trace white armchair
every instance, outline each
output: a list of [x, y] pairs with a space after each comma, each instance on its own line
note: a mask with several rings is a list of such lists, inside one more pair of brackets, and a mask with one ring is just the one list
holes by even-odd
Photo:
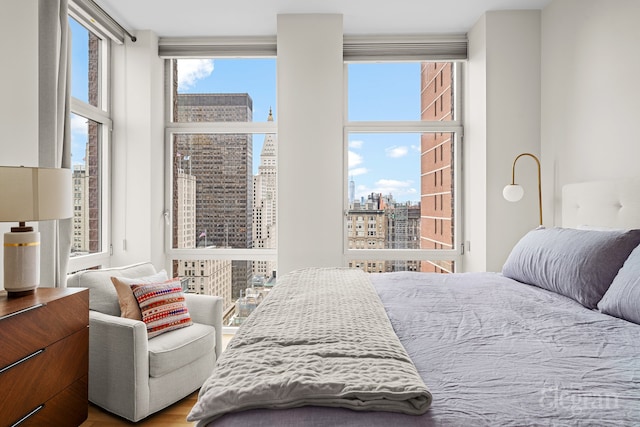
[[193, 323], [190, 327], [169, 331], [148, 340], [146, 326], [143, 322], [120, 317], [120, 309], [115, 288], [110, 280], [112, 276], [133, 278], [151, 275], [157, 272], [151, 263], [141, 263], [124, 267], [78, 272], [68, 277], [67, 287], [89, 287], [90, 297], [89, 381], [89, 400], [108, 411], [135, 422], [180, 400], [199, 388], [212, 372], [215, 362], [222, 350], [222, 298], [211, 296], [184, 294]]

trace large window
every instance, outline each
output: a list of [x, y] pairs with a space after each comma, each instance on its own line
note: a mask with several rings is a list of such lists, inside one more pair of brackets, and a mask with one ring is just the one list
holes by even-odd
[[228, 326], [237, 326], [267, 293], [274, 282], [276, 267], [277, 173], [277, 143], [275, 99], [275, 58], [260, 59], [172, 59], [167, 61], [167, 85], [170, 100], [167, 113], [168, 195], [171, 228], [167, 248], [173, 262], [173, 275], [182, 277], [186, 289], [191, 292], [223, 296], [225, 304], [225, 321]]
[[69, 16], [71, 40], [71, 149], [73, 197], [74, 209], [71, 256], [69, 270], [73, 271], [104, 264], [108, 256], [108, 182], [107, 175], [109, 136], [111, 125], [108, 78], [109, 62], [109, 39], [88, 29], [81, 17], [74, 14]]
[[348, 88], [348, 117], [345, 127], [345, 148], [348, 161], [345, 239], [346, 257], [349, 265], [370, 272], [404, 271], [453, 272], [461, 253], [459, 238], [459, 157], [462, 126], [460, 121], [459, 64], [452, 62], [353, 62], [346, 65]]

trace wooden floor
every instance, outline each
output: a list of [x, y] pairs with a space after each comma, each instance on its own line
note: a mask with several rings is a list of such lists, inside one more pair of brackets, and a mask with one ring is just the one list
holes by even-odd
[[88, 418], [85, 422], [81, 424], [81, 427], [103, 427], [126, 426], [155, 427], [192, 426], [196, 423], [187, 422], [186, 418], [191, 409], [196, 402], [198, 394], [194, 393], [164, 410], [150, 416], [141, 421], [134, 423], [105, 411], [93, 404], [89, 404]]
[[[191, 409], [197, 401], [198, 392], [196, 391], [190, 395], [175, 404], [136, 423], [134, 423], [103, 410], [93, 404], [89, 404], [88, 417], [86, 421], [79, 426], [81, 427], [109, 427], [128, 426], [151, 427], [169, 427], [192, 426], [196, 423], [187, 422], [186, 418]], [[233, 335], [223, 335], [223, 347], [224, 349]]]

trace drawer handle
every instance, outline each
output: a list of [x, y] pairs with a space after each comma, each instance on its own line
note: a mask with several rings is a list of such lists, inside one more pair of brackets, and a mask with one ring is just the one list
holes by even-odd
[[8, 365], [1, 369], [0, 370], [0, 374], [2, 374], [12, 368], [36, 356], [37, 356], [45, 351], [45, 349], [43, 348], [16, 361]]
[[41, 303], [22, 309], [8, 314], [3, 316], [0, 316], [0, 321], [4, 320], [17, 315], [33, 310], [39, 308], [43, 307], [47, 304], [43, 303]]
[[29, 418], [34, 415], [38, 412], [43, 409], [45, 405], [41, 404], [26, 415], [10, 426], [13, 427], [17, 427]]

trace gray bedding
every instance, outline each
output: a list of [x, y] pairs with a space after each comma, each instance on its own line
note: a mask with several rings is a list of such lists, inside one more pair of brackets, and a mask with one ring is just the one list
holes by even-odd
[[211, 423], [211, 427], [264, 426], [296, 427], [301, 426], [372, 427], [395, 426], [640, 426], [640, 326], [587, 309], [570, 299], [543, 289], [521, 284], [495, 273], [464, 273], [449, 275], [414, 273], [371, 274], [371, 280], [383, 303], [393, 327], [433, 397], [430, 410], [419, 416], [380, 412], [358, 412], [340, 408], [305, 407], [283, 410], [257, 409], [226, 415]]
[[190, 413], [188, 420], [204, 423], [228, 412], [256, 408], [282, 409], [309, 405], [347, 408], [359, 411], [387, 411], [418, 415], [427, 412], [431, 401], [431, 396], [412, 362], [394, 332], [382, 304], [370, 282], [367, 274], [358, 269], [329, 269], [315, 268], [295, 271], [282, 278], [266, 299], [243, 325], [217, 362], [213, 373], [201, 388], [198, 401]]

